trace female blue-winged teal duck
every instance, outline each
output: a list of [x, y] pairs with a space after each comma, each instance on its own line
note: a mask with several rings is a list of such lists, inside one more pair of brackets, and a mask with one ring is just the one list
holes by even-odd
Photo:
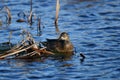
[[71, 42], [70, 41], [68, 34], [66, 32], [62, 32], [59, 37], [58, 39], [47, 39], [47, 40], [43, 45], [47, 47], [47, 50], [51, 51], [52, 52], [53, 52], [58, 55], [64, 54], [67, 55], [65, 54], [69, 55], [72, 55], [73, 53], [73, 48], [74, 48]]

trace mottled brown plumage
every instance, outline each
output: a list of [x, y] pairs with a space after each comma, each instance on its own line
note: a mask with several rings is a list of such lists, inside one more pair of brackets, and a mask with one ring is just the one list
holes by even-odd
[[73, 54], [73, 46], [71, 42], [70, 41], [68, 34], [66, 32], [62, 32], [59, 37], [58, 39], [47, 39], [47, 42], [43, 44], [43, 45], [47, 47], [47, 50], [54, 52], [56, 54], [60, 53], [69, 54]]

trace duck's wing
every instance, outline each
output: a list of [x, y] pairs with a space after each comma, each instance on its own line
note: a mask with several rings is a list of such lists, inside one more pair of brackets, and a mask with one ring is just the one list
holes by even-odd
[[46, 41], [41, 42], [42, 45], [46, 47], [48, 43], [52, 41], [52, 39], [50, 39], [46, 38]]

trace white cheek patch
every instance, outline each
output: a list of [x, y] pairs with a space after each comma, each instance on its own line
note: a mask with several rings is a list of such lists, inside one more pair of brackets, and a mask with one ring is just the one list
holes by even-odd
[[61, 37], [62, 40], [66, 40], [68, 38], [65, 37]]

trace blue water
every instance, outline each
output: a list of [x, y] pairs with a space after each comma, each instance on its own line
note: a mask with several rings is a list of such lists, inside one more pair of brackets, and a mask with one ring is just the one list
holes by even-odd
[[[102, 80], [120, 80], [120, 1], [118, 0], [60, 0], [61, 8], [60, 6], [59, 21], [58, 26], [61, 32], [65, 31], [69, 34], [71, 41], [74, 45], [76, 52], [70, 59], [64, 60], [54, 60], [50, 58], [44, 59], [43, 60], [37, 59], [31, 61], [27, 60], [18, 60], [14, 59], [8, 60], [0, 60], [0, 80], [49, 80]], [[42, 27], [42, 34], [41, 36], [37, 36], [37, 24], [36, 20], [31, 27], [28, 23], [17, 23], [16, 20], [20, 18], [17, 15], [18, 13], [23, 11], [27, 14], [30, 10], [30, 5], [29, 0], [4, 0], [4, 4], [1, 0], [0, 5], [0, 9], [3, 5], [7, 5], [10, 8], [12, 16], [12, 22], [10, 25], [6, 25], [5, 22], [5, 16], [2, 16], [6, 13], [0, 12], [0, 18], [4, 23], [0, 28], [0, 43], [7, 42], [8, 40], [9, 32], [12, 31], [12, 35], [11, 42], [15, 43], [15, 44], [19, 42], [21, 40], [21, 36], [20, 35], [22, 31], [21, 29], [25, 29], [29, 31], [33, 36], [36, 41], [43, 41], [47, 38], [54, 38], [58, 37], [56, 33], [54, 25], [55, 11], [56, 0], [33, 0], [33, 9], [34, 15], [41, 17]], [[84, 61], [82, 63], [81, 60], [80, 53], [83, 53], [86, 57]]]

